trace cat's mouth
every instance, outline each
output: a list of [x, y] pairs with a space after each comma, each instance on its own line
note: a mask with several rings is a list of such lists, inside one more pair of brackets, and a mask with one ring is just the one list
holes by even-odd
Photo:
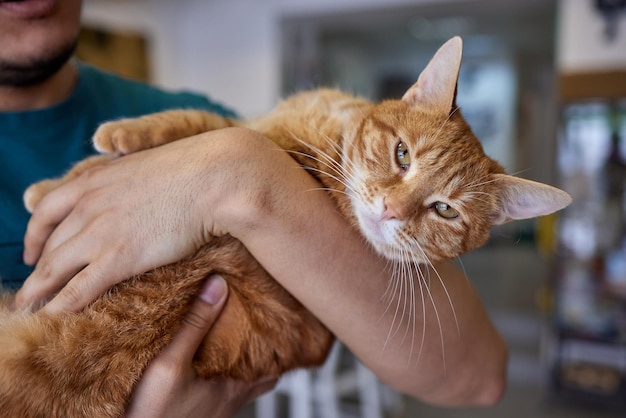
[[[358, 220], [361, 231], [368, 241], [378, 253], [388, 259], [397, 261], [406, 262], [406, 249], [404, 252], [399, 244], [400, 236], [399, 231], [403, 224], [403, 221], [392, 219], [384, 219], [371, 214], [357, 211], [356, 216]], [[423, 262], [422, 259], [413, 261]]]

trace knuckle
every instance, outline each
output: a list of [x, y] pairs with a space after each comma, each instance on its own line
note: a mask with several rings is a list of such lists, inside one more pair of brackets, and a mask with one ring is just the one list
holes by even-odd
[[54, 276], [56, 269], [56, 260], [54, 257], [44, 256], [38, 262], [36, 268], [37, 275], [44, 280]]
[[68, 283], [59, 293], [58, 297], [60, 297], [64, 306], [71, 311], [75, 311], [81, 307], [82, 293], [80, 285], [76, 284], [76, 280], [75, 280]]
[[94, 183], [98, 178], [104, 167], [104, 164], [98, 164], [96, 160], [96, 163], [87, 165], [83, 170], [79, 172], [77, 178], [81, 181], [87, 184]]
[[119, 260], [120, 258], [124, 259], [128, 259], [133, 257], [130, 250], [133, 247], [126, 241], [119, 241], [113, 244], [112, 244], [109, 250], [111, 254], [110, 256], [112, 260]]
[[80, 217], [82, 217], [90, 213], [93, 206], [97, 207], [101, 204], [98, 201], [101, 195], [100, 190], [97, 189], [93, 190], [89, 190], [83, 193], [82, 198], [78, 200], [72, 210], [72, 212]]
[[180, 360], [173, 356], [163, 353], [155, 358], [151, 364], [150, 363], [151, 372], [163, 381], [170, 382], [178, 380], [183, 373], [183, 372]]

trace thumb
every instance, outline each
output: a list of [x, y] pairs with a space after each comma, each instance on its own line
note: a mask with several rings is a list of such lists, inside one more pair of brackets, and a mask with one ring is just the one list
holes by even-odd
[[167, 348], [178, 355], [181, 359], [192, 360], [202, 341], [217, 319], [222, 309], [227, 298], [228, 290], [227, 284], [223, 277], [217, 275], [213, 275], [208, 278], [199, 295], [193, 303], [189, 311], [183, 321], [180, 328]]

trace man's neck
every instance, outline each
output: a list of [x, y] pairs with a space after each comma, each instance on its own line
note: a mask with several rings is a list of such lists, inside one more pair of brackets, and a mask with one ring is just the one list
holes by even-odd
[[71, 95], [77, 80], [77, 70], [75, 65], [69, 60], [57, 73], [42, 83], [37, 85], [26, 87], [10, 87], [0, 86], [0, 112], [16, 112], [42, 109], [57, 104], [61, 102]]

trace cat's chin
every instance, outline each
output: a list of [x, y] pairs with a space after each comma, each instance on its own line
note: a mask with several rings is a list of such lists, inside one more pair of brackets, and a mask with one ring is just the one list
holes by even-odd
[[377, 253], [392, 262], [422, 264], [427, 264], [428, 260], [422, 250], [418, 248], [403, 248], [399, 243], [398, 230], [403, 222], [395, 220], [388, 220], [376, 221], [366, 217], [359, 217], [359, 226], [362, 233], [370, 245], [374, 248]]

